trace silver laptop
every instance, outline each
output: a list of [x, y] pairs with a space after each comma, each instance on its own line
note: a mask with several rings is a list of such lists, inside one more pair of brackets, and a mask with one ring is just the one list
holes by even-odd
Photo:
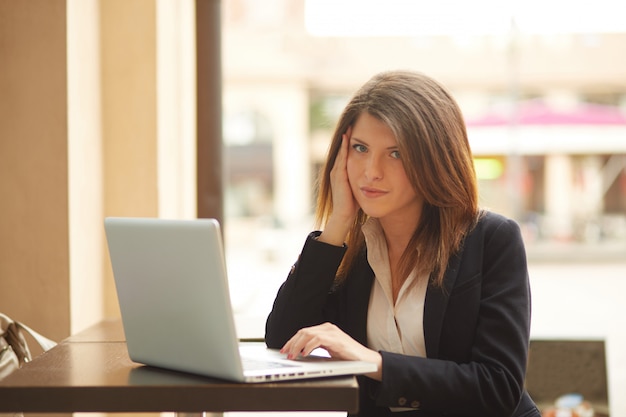
[[222, 239], [219, 224], [215, 219], [171, 220], [148, 218], [109, 218], [104, 219], [106, 235], [129, 355], [133, 361], [153, 366], [241, 382], [259, 382], [366, 373], [376, 371], [375, 364], [357, 361], [341, 361], [319, 355], [289, 361], [276, 350], [267, 349], [264, 343], [243, 343], [238, 340], [230, 299]]

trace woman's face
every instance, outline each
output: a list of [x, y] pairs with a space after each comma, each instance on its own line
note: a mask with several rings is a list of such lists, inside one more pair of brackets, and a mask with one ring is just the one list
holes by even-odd
[[391, 130], [386, 124], [364, 111], [357, 119], [352, 129], [349, 146], [347, 164], [348, 177], [354, 197], [364, 212], [369, 216], [385, 220], [395, 220], [403, 222], [412, 222], [417, 221], [424, 200], [417, 194], [409, 181], [403, 166], [396, 139]]

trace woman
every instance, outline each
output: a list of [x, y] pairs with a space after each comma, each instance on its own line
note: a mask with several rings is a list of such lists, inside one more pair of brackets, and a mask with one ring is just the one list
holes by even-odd
[[333, 137], [319, 189], [317, 215], [322, 231], [309, 234], [300, 256], [278, 294], [266, 324], [266, 342], [269, 347], [281, 349], [290, 358], [308, 354], [317, 347], [324, 347], [333, 357], [368, 361], [378, 364], [378, 372], [360, 376], [360, 416], [537, 416], [541, 415], [524, 389], [530, 322], [530, 292], [524, 246], [517, 223], [502, 216], [479, 209], [474, 168], [462, 114], [451, 94], [436, 81], [418, 73], [398, 71], [378, 74], [357, 91], [342, 114]]

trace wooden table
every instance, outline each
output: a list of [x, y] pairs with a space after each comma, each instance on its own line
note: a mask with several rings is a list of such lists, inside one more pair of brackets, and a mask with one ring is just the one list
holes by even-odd
[[65, 340], [54, 348], [38, 357], [0, 382], [0, 412], [161, 412], [165, 411], [191, 413], [235, 411], [341, 411], [356, 412], [358, 408], [358, 385], [355, 377], [343, 377], [301, 381], [254, 384], [239, 384], [145, 366], [132, 362], [129, 358], [120, 321], [114, 320], [103, 322]]

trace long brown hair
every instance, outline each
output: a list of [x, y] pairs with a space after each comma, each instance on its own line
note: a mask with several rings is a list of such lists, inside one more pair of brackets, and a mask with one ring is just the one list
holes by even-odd
[[[379, 119], [391, 129], [396, 139], [405, 171], [416, 192], [424, 198], [424, 205], [419, 222], [400, 261], [400, 271], [404, 279], [417, 267], [419, 273], [428, 272], [435, 285], [441, 285], [448, 261], [460, 249], [464, 237], [478, 217], [478, 195], [473, 161], [462, 114], [458, 105], [448, 90], [434, 79], [420, 73], [408, 71], [391, 71], [375, 75], [354, 94], [341, 115], [332, 138], [326, 162], [319, 180], [316, 218], [319, 226], [325, 225], [332, 210], [330, 173], [340, 148], [342, 136], [363, 111]], [[365, 243], [361, 228], [368, 216], [360, 209], [346, 239], [348, 248], [337, 277], [340, 282], [349, 271]]]

